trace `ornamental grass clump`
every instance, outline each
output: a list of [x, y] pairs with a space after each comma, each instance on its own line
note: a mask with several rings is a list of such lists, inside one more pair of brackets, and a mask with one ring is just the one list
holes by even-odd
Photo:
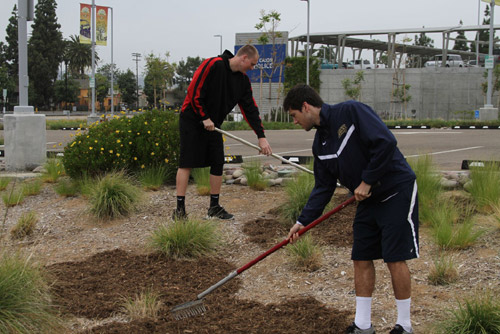
[[0, 191], [5, 190], [11, 181], [12, 179], [8, 177], [0, 177]]
[[35, 212], [29, 211], [30, 212], [22, 213], [15, 226], [10, 231], [12, 239], [22, 239], [28, 236], [32, 235], [35, 229], [38, 218]]
[[160, 294], [149, 289], [137, 294], [133, 297], [123, 298], [122, 309], [126, 316], [132, 320], [141, 320], [145, 318], [153, 319], [154, 320], [158, 318], [159, 312], [162, 306], [162, 303], [160, 299]]
[[262, 169], [261, 165], [260, 160], [253, 160], [243, 165], [244, 173], [247, 180], [248, 185], [251, 189], [259, 191], [265, 190], [268, 186], [268, 182], [264, 177], [262, 173]]
[[22, 181], [21, 187], [22, 191], [25, 196], [33, 196], [38, 195], [41, 191], [43, 182], [41, 178], [37, 176], [37, 178], [31, 180], [27, 180], [23, 182]]
[[478, 205], [481, 211], [486, 212], [492, 212], [493, 206], [500, 202], [500, 170], [497, 164], [490, 162], [486, 162], [483, 167], [472, 167], [470, 170], [470, 177], [472, 181], [470, 185], [467, 189]]
[[482, 292], [466, 299], [458, 304], [458, 308], [448, 311], [449, 316], [444, 320], [440, 322], [436, 325], [436, 333], [443, 334], [453, 333], [454, 334], [500, 334], [500, 301], [494, 292], [489, 291]]
[[428, 275], [428, 279], [431, 285], [448, 285], [454, 282], [458, 279], [458, 272], [455, 266], [453, 259], [449, 256], [445, 254], [441, 254], [434, 259], [434, 266], [430, 270]]
[[154, 110], [135, 115], [131, 118], [124, 116], [116, 116], [111, 120], [91, 125], [87, 131], [79, 131], [73, 140], [65, 148], [63, 162], [67, 174], [73, 178], [78, 178], [84, 175], [94, 176], [117, 170], [125, 170], [131, 173], [137, 173], [148, 168], [162, 166], [167, 170], [168, 182], [174, 181], [178, 164], [179, 148], [180, 144], [179, 140], [178, 117], [173, 111], [162, 111]]
[[321, 254], [322, 254], [320, 246], [316, 244], [311, 236], [306, 234], [300, 238], [296, 243], [287, 245], [285, 249], [287, 254], [291, 260], [294, 265], [299, 269], [305, 271], [313, 271], [317, 270], [321, 267], [322, 259]]
[[415, 158], [409, 159], [408, 162], [417, 176], [418, 197], [419, 205], [419, 219], [424, 224], [428, 224], [432, 221], [432, 216], [436, 210], [435, 205], [437, 204], [439, 195], [442, 193], [442, 188], [440, 184], [440, 177], [433, 165], [431, 156], [426, 155]]
[[101, 219], [111, 219], [122, 216], [126, 216], [137, 208], [142, 198], [142, 192], [140, 188], [133, 184], [131, 179], [122, 172], [111, 172], [102, 177], [99, 177], [90, 190], [89, 198], [90, 210], [95, 216]]
[[37, 265], [29, 258], [16, 254], [4, 252], [0, 252], [0, 333], [32, 334], [33, 333], [57, 333], [62, 327], [62, 320], [58, 317], [56, 308], [53, 304], [48, 285], [41, 266]]
[[77, 196], [80, 192], [80, 186], [79, 182], [69, 178], [61, 178], [58, 182], [54, 187], [55, 192], [59, 195], [65, 197], [73, 197]]
[[137, 177], [142, 186], [146, 189], [155, 191], [159, 190], [166, 181], [171, 178], [169, 175], [169, 170], [164, 166], [151, 166], [144, 169], [137, 173]]
[[54, 158], [56, 159], [48, 159], [44, 166], [45, 171], [43, 172], [41, 177], [44, 182], [51, 183], [55, 183], [60, 177], [64, 175], [64, 167], [60, 159]]
[[202, 168], [194, 168], [191, 170], [191, 174], [194, 180], [198, 194], [202, 196], [206, 196], [210, 195], [210, 167], [206, 167]]
[[287, 197], [286, 202], [279, 208], [280, 215], [287, 223], [296, 221], [307, 202], [310, 194], [314, 186], [314, 175], [304, 172], [300, 172], [294, 179], [286, 183], [285, 184], [285, 190]]
[[213, 252], [219, 243], [219, 237], [217, 233], [217, 224], [213, 221], [203, 221], [192, 219], [188, 219], [174, 222], [170, 224], [164, 224], [157, 228], [152, 234], [150, 240], [150, 246], [155, 250], [170, 257], [179, 258], [197, 258]]

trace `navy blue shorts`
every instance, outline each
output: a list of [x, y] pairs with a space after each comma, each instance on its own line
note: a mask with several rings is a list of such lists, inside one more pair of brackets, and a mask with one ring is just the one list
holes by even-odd
[[363, 201], [359, 202], [353, 225], [353, 230], [354, 240], [351, 260], [366, 261], [378, 259], [382, 259], [386, 262], [397, 262], [419, 257], [418, 228], [418, 204], [417, 187], [416, 182], [408, 183], [408, 186], [385, 199], [380, 201]]
[[223, 139], [221, 134], [215, 131], [208, 131], [204, 129], [203, 124], [181, 116], [179, 121], [180, 135], [180, 151], [179, 168], [197, 168], [211, 166], [224, 165], [224, 152]]

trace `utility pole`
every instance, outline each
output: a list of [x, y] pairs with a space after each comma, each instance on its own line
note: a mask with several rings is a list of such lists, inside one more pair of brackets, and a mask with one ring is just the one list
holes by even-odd
[[141, 55], [140, 53], [132, 53], [132, 56], [135, 58], [133, 59], [136, 63], [136, 95], [137, 99], [136, 106], [136, 110], [140, 109], [139, 108], [139, 94], [138, 75], [138, 63], [140, 59]]

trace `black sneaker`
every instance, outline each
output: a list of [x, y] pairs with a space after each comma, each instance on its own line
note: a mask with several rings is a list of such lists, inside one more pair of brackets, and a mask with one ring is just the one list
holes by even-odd
[[179, 220], [183, 220], [187, 219], [187, 214], [185, 210], [186, 209], [178, 209], [178, 208], [174, 210], [172, 215], [172, 219], [175, 221]]
[[234, 217], [233, 215], [228, 213], [224, 208], [219, 205], [218, 206], [214, 206], [209, 208], [208, 211], [208, 217], [212, 217], [227, 220], [227, 219], [231, 219]]
[[372, 325], [370, 328], [363, 330], [356, 326], [354, 322], [346, 329], [346, 334], [374, 334], [376, 333]]
[[397, 324], [396, 324], [394, 328], [391, 330], [389, 334], [413, 334], [413, 331], [407, 332], [409, 331], [404, 330], [404, 329], [401, 325]]

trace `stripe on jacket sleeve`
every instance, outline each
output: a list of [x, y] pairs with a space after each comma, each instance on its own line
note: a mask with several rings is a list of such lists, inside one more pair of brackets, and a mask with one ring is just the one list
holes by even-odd
[[355, 128], [354, 124], [352, 124], [349, 129], [340, 146], [338, 150], [335, 154], [321, 155], [317, 157], [321, 160], [327, 160], [334, 159], [338, 158], [341, 154], [343, 150], [346, 146], [351, 136], [355, 129]]
[[204, 113], [203, 108], [199, 102], [199, 98], [201, 94], [201, 90], [205, 82], [206, 78], [209, 73], [211, 68], [215, 62], [223, 59], [220, 57], [215, 57], [207, 60], [205, 64], [198, 73], [195, 73], [195, 77], [193, 79], [194, 83], [188, 92], [191, 98], [190, 103], [194, 111], [201, 116], [205, 116], [205, 111]]

